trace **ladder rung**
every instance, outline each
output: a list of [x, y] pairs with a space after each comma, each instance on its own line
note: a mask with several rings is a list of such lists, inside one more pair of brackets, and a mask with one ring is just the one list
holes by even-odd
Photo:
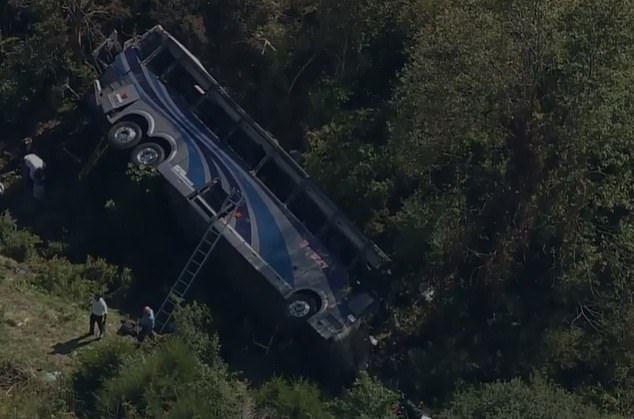
[[204, 243], [200, 243], [198, 247], [198, 250], [200, 250], [206, 253], [208, 253], [212, 248], [213, 250], [213, 242], [208, 242]]
[[175, 285], [183, 284], [187, 286], [192, 282], [190, 281], [185, 281], [181, 279], [180, 279], [176, 281]]
[[189, 284], [184, 282], [180, 284], [178, 285], [180, 286], [174, 286], [172, 289], [172, 291], [177, 292], [180, 294], [182, 294], [188, 287], [189, 289]]
[[195, 250], [194, 256], [205, 258], [211, 253], [212, 249], [211, 247], [208, 248]]
[[183, 299], [182, 295], [179, 295], [172, 291], [169, 295], [169, 298], [173, 304], [179, 304]]
[[[224, 230], [235, 216], [239, 206], [244, 199], [241, 195], [235, 200], [233, 195], [226, 199], [217, 215], [212, 218], [204, 234], [183, 270], [171, 288], [157, 315], [157, 322], [160, 332], [172, 316], [172, 314], [177, 305], [184, 301], [184, 296], [192, 284], [195, 278], [201, 270], [203, 265], [217, 244]], [[216, 227], [216, 222], [222, 219], [221, 226]]]

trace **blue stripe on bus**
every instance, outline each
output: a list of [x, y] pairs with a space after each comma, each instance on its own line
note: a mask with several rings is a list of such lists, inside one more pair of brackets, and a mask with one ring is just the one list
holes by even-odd
[[273, 267], [281, 277], [285, 279], [292, 287], [295, 282], [291, 260], [286, 242], [271, 212], [259, 195], [257, 190], [246, 180], [244, 185], [245, 191], [256, 214], [257, 225], [259, 241], [259, 252], [263, 259]]
[[[186, 133], [183, 137], [186, 143], [195, 143], [201, 141], [196, 141], [197, 134], [191, 129], [185, 125], [185, 121], [174, 114], [173, 109], [181, 109], [178, 105], [173, 106], [169, 103], [174, 99], [168, 94], [164, 94], [161, 88], [162, 84], [154, 74], [153, 77], [147, 77], [141, 67], [140, 58], [137, 51], [129, 48], [126, 52], [126, 59], [133, 67], [138, 69], [138, 79], [151, 96], [154, 102], [162, 105], [166, 112], [162, 112], [166, 119], [172, 122], [172, 124], [181, 128], [181, 134]], [[231, 177], [230, 173], [228, 179], [232, 187], [237, 187], [236, 182]], [[221, 169], [225, 169], [223, 172], [227, 171], [223, 164], [220, 164]], [[213, 161], [220, 163], [215, 157]], [[207, 144], [205, 148], [209, 148]]]
[[[161, 104], [161, 101], [155, 93], [146, 79], [140, 64], [137, 58], [138, 56], [129, 49], [125, 51], [125, 57], [132, 71], [134, 80], [137, 82], [141, 94], [145, 93], [145, 96], [149, 96], [149, 100], [144, 100], [145, 103], [152, 107], [154, 111], [166, 117], [166, 119], [170, 119], [168, 113], [156, 105]], [[196, 149], [190, 141], [184, 141], [188, 152], [188, 168], [187, 173], [189, 178], [197, 189], [201, 187], [206, 183], [203, 169], [202, 158], [199, 154]], [[132, 53], [132, 57], [128, 54]]]
[[[260, 196], [255, 188], [249, 184], [247, 188], [246, 195], [258, 216], [256, 220], [260, 239], [260, 253], [267, 262], [278, 271], [280, 275], [290, 283], [294, 283], [291, 258], [287, 248], [286, 242], [270, 210]], [[182, 112], [193, 127], [188, 127], [183, 124], [186, 122], [174, 115], [167, 115], [169, 119], [173, 119], [176, 125], [180, 125], [189, 135], [183, 137], [190, 141], [197, 140], [205, 145], [202, 150], [207, 160], [217, 161], [218, 157], [224, 157], [221, 152], [219, 156], [208, 155], [209, 144], [204, 141], [210, 142], [209, 135], [201, 131], [211, 131], [193, 116], [188, 108], [184, 109], [175, 101], [174, 106]], [[138, 81], [144, 90], [153, 98], [155, 103], [161, 103], [167, 108], [172, 108], [167, 97], [162, 101], [156, 96], [166, 97], [159, 86], [155, 93], [150, 84], [159, 84], [158, 80], [149, 79], [140, 67], [138, 56], [134, 51], [126, 50], [126, 57], [132, 67], [138, 70], [134, 73], [139, 75]], [[328, 260], [330, 267], [324, 274], [329, 280], [345, 286], [344, 282], [348, 274], [341, 268], [339, 263], [333, 263], [331, 257], [327, 256], [323, 259]], [[245, 219], [236, 229], [247, 242], [251, 242], [250, 237], [250, 226]], [[309, 236], [308, 241], [312, 249], [324, 256], [330, 253], [325, 252], [320, 242]], [[293, 228], [303, 237], [302, 228], [294, 220], [289, 219]], [[237, 172], [245, 183], [250, 183], [240, 172], [241, 168], [231, 161], [233, 167], [238, 167]], [[219, 161], [220, 165], [225, 169], [228, 170], [224, 163]], [[218, 144], [213, 144], [214, 148], [218, 148]], [[202, 137], [203, 142], [197, 137]], [[191, 132], [196, 131], [199, 135]]]
[[[251, 224], [252, 220], [250, 220], [250, 216], [246, 201], [245, 199], [239, 209], [241, 216], [236, 218], [235, 229], [243, 238], [247, 243], [253, 246], [253, 242]], [[209, 160], [213, 159], [211, 152], [207, 147], [202, 147], [203, 152]]]
[[[177, 108], [187, 117], [187, 121], [194, 126], [189, 128], [182, 119], [174, 116], [177, 123], [189, 133], [196, 132], [191, 138], [202, 139], [203, 144], [215, 148], [217, 153], [215, 157], [219, 159], [219, 163], [226, 168], [232, 174], [240, 177], [240, 186], [245, 189], [245, 196], [254, 210], [260, 245], [258, 250], [262, 257], [266, 261], [277, 271], [279, 275], [293, 286], [294, 280], [291, 259], [287, 247], [286, 241], [274, 218], [266, 204], [259, 195], [257, 190], [249, 184], [249, 179], [241, 173], [242, 169], [230, 158], [224, 156], [217, 145], [209, 139], [209, 134], [204, 133], [197, 125], [206, 130], [210, 130], [200, 122], [196, 123], [188, 116], [191, 112], [188, 108]], [[167, 98], [161, 101], [169, 110], [173, 108]], [[160, 87], [156, 87], [157, 94], [164, 97]], [[159, 80], [150, 80], [150, 84], [159, 84]], [[234, 170], [227, 168], [226, 164], [232, 165]], [[247, 242], [252, 242], [249, 238], [243, 236]], [[137, 59], [135, 65], [140, 65]], [[250, 222], [254, 222], [253, 217]]]
[[[149, 85], [148, 88], [152, 89], [152, 93], [161, 97], [162, 100], [157, 98], [156, 101], [160, 103], [168, 110], [173, 110], [166, 118], [173, 123], [173, 125], [181, 127], [181, 133], [185, 132], [184, 138], [189, 141], [195, 143], [202, 143], [201, 150], [206, 160], [216, 167], [214, 163], [216, 163], [225, 176], [231, 187], [239, 189], [239, 184], [235, 179], [233, 173], [214, 154], [210, 153], [210, 145], [204, 141], [197, 141], [199, 136], [210, 142], [206, 134], [196, 129], [195, 125], [191, 123], [190, 118], [191, 113], [186, 105], [179, 105], [177, 98], [173, 98], [169, 93], [165, 94], [162, 89], [162, 85], [158, 79], [149, 78], [142, 72], [143, 81]], [[245, 218], [237, 223], [237, 229], [248, 243], [252, 243], [251, 232], [251, 228]], [[173, 109], [179, 109], [187, 120], [174, 114]], [[135, 55], [127, 60], [133, 59], [136, 67], [141, 65]], [[248, 219], [248, 209], [246, 206], [241, 209], [246, 213]], [[190, 122], [191, 127], [186, 126], [186, 122]]]
[[[136, 54], [130, 53], [127, 57], [128, 61], [132, 61], [132, 67], [139, 68], [140, 82], [143, 86], [143, 89], [150, 89], [155, 102], [161, 103], [168, 111], [174, 107], [169, 103], [170, 98], [165, 97], [158, 80], [153, 80], [147, 77], [142, 70]], [[243, 238], [247, 243], [252, 244], [251, 229], [250, 222], [254, 222], [249, 215], [248, 207], [245, 204], [241, 209], [246, 216], [236, 221], [236, 230]], [[171, 112], [167, 119], [171, 120], [174, 125], [181, 127], [184, 132], [189, 135], [182, 136], [188, 140], [195, 139], [199, 136], [209, 142], [208, 135], [196, 129], [195, 125], [191, 128], [186, 126], [184, 120]], [[203, 145], [202, 151], [205, 155], [206, 159], [217, 162], [222, 169], [227, 172], [227, 178], [231, 186], [236, 188], [240, 186], [233, 177], [233, 172], [226, 167], [226, 165], [210, 152], [210, 145], [204, 141], [200, 141]], [[185, 115], [190, 123], [192, 122], [188, 114], [190, 109], [184, 110], [175, 103], [174, 105]], [[162, 98], [161, 100], [157, 96]], [[155, 85], [156, 87], [150, 86]]]
[[[256, 212], [256, 220], [260, 245], [258, 250], [264, 259], [277, 270], [280, 275], [292, 284], [294, 280], [291, 257], [287, 245], [287, 241], [282, 232], [275, 221], [275, 217], [270, 209], [257, 190], [252, 185], [250, 177], [244, 174], [244, 169], [229, 156], [225, 155], [217, 144], [209, 140], [210, 134], [215, 137], [214, 133], [189, 110], [189, 105], [182, 103], [180, 107], [177, 101], [173, 101], [199, 135], [193, 138], [200, 138], [209, 143], [216, 153], [215, 159], [221, 159], [224, 167], [226, 163], [232, 166], [234, 170], [226, 169], [240, 177], [242, 187], [246, 189], [245, 185], [249, 186], [245, 194]], [[284, 254], [271, 251], [275, 247], [284, 250]]]

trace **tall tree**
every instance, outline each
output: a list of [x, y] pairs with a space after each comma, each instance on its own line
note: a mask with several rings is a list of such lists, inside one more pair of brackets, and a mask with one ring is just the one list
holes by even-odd
[[[421, 386], [430, 392], [440, 389], [437, 379], [449, 385], [457, 378], [482, 379], [519, 374], [544, 361], [562, 380], [581, 371], [613, 389], [629, 385], [631, 363], [626, 360], [622, 321], [631, 311], [631, 275], [628, 269], [630, 254], [631, 147], [634, 131], [629, 114], [633, 94], [625, 86], [632, 81], [633, 4], [616, 0], [600, 4], [585, 0], [481, 1], [471, 0], [429, 7], [420, 14], [427, 17], [410, 52], [411, 56], [394, 99], [391, 148], [401, 177], [416, 185], [394, 223], [400, 234], [395, 246], [404, 269], [394, 302], [401, 305], [395, 323], [409, 339], [409, 359], [427, 379]], [[427, 304], [422, 291], [431, 285], [437, 290], [435, 302]], [[565, 366], [549, 356], [563, 350], [571, 358]], [[604, 367], [607, 352], [614, 361], [607, 371]], [[541, 347], [547, 336], [552, 346]]]

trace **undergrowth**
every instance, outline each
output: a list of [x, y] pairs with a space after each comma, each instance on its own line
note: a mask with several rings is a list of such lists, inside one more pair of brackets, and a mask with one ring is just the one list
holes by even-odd
[[106, 293], [128, 289], [132, 282], [132, 276], [129, 269], [121, 268], [108, 263], [103, 259], [88, 256], [85, 262], [80, 264], [72, 263], [64, 256], [65, 244], [58, 242], [45, 242], [37, 236], [25, 229], [18, 228], [16, 220], [6, 211], [0, 215], [0, 255], [14, 259], [23, 264], [28, 271], [24, 278], [33, 285], [56, 296], [69, 297], [76, 301], [89, 299], [92, 294], [96, 292]]

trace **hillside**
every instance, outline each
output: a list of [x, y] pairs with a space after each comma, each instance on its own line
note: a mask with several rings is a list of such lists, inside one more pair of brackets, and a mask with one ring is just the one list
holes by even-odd
[[[88, 351], [102, 342], [93, 337], [87, 337], [89, 304], [84, 302], [83, 307], [62, 297], [55, 296], [34, 287], [28, 278], [31, 274], [14, 261], [4, 257], [0, 259], [1, 268], [0, 294], [3, 298], [0, 302], [0, 311], [3, 316], [3, 343], [0, 349], [0, 358], [13, 360], [20, 365], [31, 370], [50, 372], [58, 371], [65, 374], [72, 370], [75, 365], [78, 352]], [[109, 332], [108, 339], [115, 339], [121, 318], [117, 310], [111, 309], [108, 320]]]
[[[133, 337], [115, 334], [123, 316], [114, 308], [109, 311], [107, 336], [100, 340], [86, 336], [88, 310], [68, 295], [60, 295], [42, 288], [41, 265], [46, 264], [48, 269], [54, 270], [56, 264], [66, 264], [58, 259], [34, 259], [25, 264], [0, 255], [0, 417], [22, 418], [45, 417], [55, 418], [112, 417], [159, 417], [159, 412], [167, 412], [174, 418], [191, 417], [244, 418], [264, 419], [284, 416], [293, 412], [329, 419], [339, 411], [348, 411], [356, 416], [374, 411], [373, 417], [391, 417], [397, 397], [366, 376], [359, 381], [356, 388], [340, 401], [330, 404], [315, 386], [302, 380], [292, 381], [273, 379], [259, 388], [251, 388], [228, 371], [218, 354], [218, 339], [205, 329], [209, 322], [207, 309], [195, 304], [178, 312], [180, 334], [174, 338], [165, 337], [138, 345]], [[130, 405], [120, 406], [121, 402], [149, 385], [152, 391]], [[368, 405], [362, 405], [355, 399], [366, 394], [383, 395]], [[178, 386], [198, 388], [192, 393], [179, 394]], [[155, 397], [163, 398], [159, 407], [153, 405]], [[177, 393], [172, 395], [163, 392], [169, 389]]]
[[[31, 0], [0, 3], [0, 177], [19, 167], [21, 139], [32, 136], [34, 147], [51, 166], [47, 201], [37, 205], [21, 181], [7, 181], [0, 207], [11, 211], [0, 219], [0, 254], [15, 259], [20, 275], [7, 259], [0, 301], [4, 309], [2, 354], [25, 371], [66, 371], [69, 378], [52, 408], [85, 417], [224, 417], [256, 416], [285, 417], [389, 418], [400, 393], [441, 417], [601, 417], [634, 415], [634, 206], [634, 3], [630, 0], [395, 0], [199, 0]], [[327, 195], [392, 258], [391, 275], [381, 280], [359, 278], [360, 285], [374, 288], [383, 303], [368, 325], [373, 336], [380, 337], [367, 371], [354, 388], [327, 395], [311, 382], [289, 375], [254, 385], [232, 375], [224, 363], [244, 344], [232, 335], [247, 314], [220, 287], [213, 296], [234, 310], [228, 313], [221, 304], [193, 304], [181, 320], [188, 333], [136, 351], [114, 337], [80, 347], [77, 356], [49, 354], [54, 345], [70, 341], [86, 327], [83, 303], [96, 288], [114, 296], [111, 305], [137, 316], [138, 306], [159, 304], [189, 252], [161, 194], [161, 177], [126, 169], [127, 159], [112, 152], [79, 182], [80, 166], [63, 147], [91, 148], [102, 135], [102, 127], [90, 126], [77, 98], [91, 91], [96, 74], [91, 52], [115, 28], [124, 40], [159, 23], [189, 48], [238, 102], [287, 149], [301, 152], [304, 168]], [[32, 390], [1, 384], [0, 401], [30, 398]], [[173, 392], [168, 380], [178, 382], [181, 392]]]

